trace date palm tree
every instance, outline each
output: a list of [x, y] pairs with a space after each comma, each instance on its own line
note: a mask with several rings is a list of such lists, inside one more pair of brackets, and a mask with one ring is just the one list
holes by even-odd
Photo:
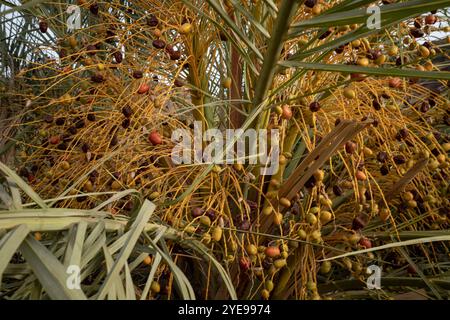
[[[82, 29], [67, 31], [67, 2], [30, 1], [24, 4], [3, 2], [2, 37], [12, 40], [2, 43], [5, 111], [2, 153], [9, 152], [8, 163], [19, 175], [6, 166], [1, 167], [5, 176], [4, 211], [0, 216], [0, 230], [4, 230], [0, 250], [13, 260], [0, 265], [1, 295], [10, 298], [190, 298], [301, 299], [381, 297], [364, 289], [369, 265], [379, 265], [386, 271], [382, 283], [394, 290], [385, 290], [382, 299], [394, 296], [405, 287], [423, 288], [429, 297], [444, 298], [450, 284], [445, 280], [448, 233], [449, 72], [444, 70], [448, 56], [448, 0], [373, 1], [369, 0], [204, 1], [79, 1]], [[278, 129], [280, 133], [279, 170], [271, 176], [261, 174], [262, 164], [174, 164], [170, 156], [176, 141], [170, 138], [173, 131], [181, 128], [192, 132], [195, 120], [201, 123], [204, 132], [209, 129]], [[71, 264], [81, 267], [81, 288], [73, 292], [67, 289], [65, 269]], [[49, 264], [58, 264], [58, 275], [48, 274]], [[229, 142], [223, 151], [223, 155], [235, 147]], [[49, 200], [42, 200], [35, 191]]]

